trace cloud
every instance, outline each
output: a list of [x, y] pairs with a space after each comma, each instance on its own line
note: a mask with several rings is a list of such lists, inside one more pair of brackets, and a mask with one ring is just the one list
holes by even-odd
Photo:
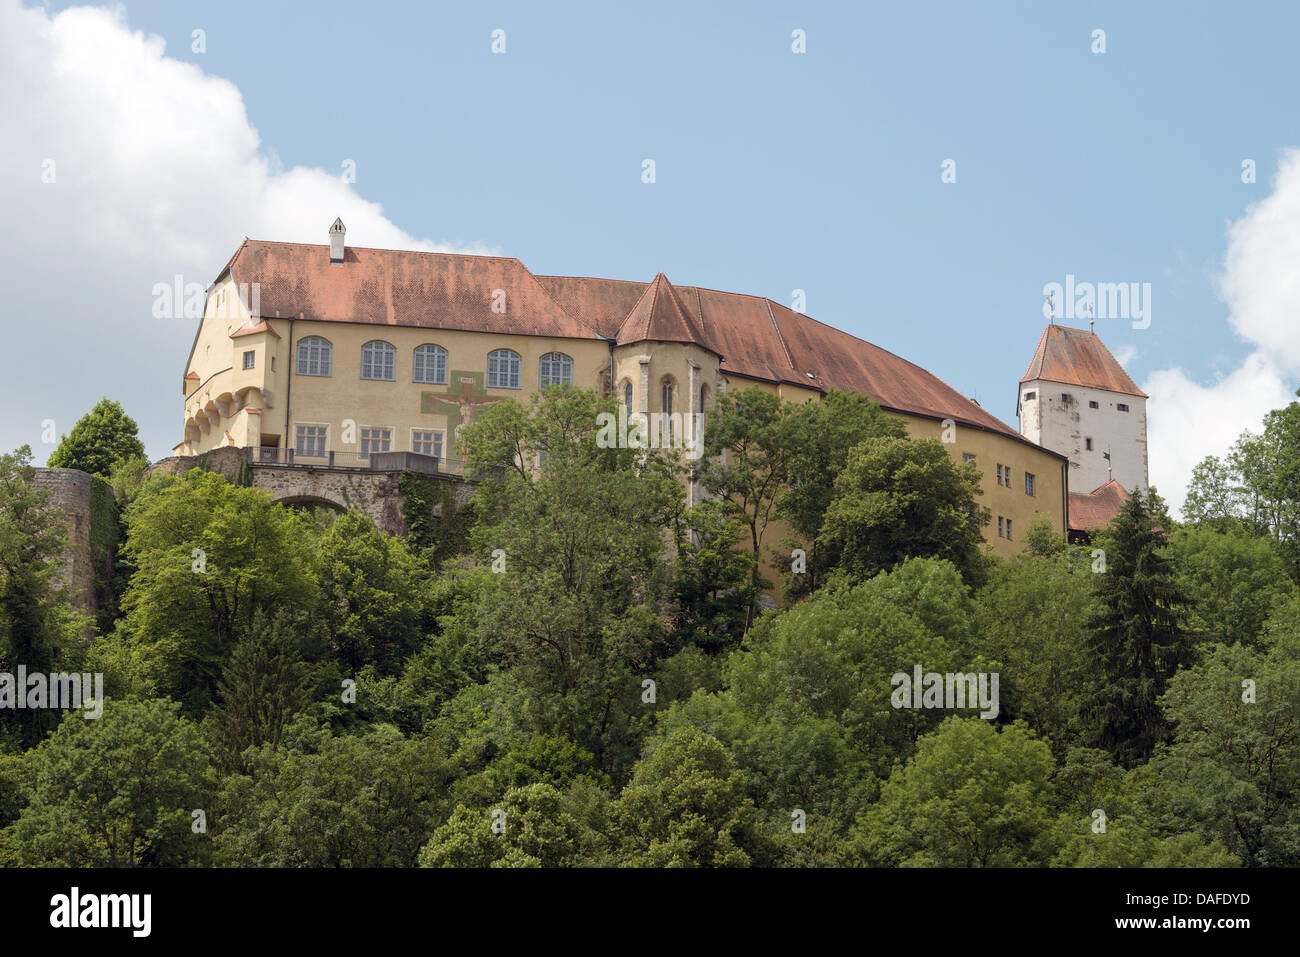
[[0, 326], [9, 360], [0, 379], [0, 450], [30, 442], [40, 464], [52, 449], [41, 444], [42, 421], [51, 418], [62, 433], [103, 394], [120, 399], [138, 421], [151, 457], [164, 455], [181, 436], [181, 377], [195, 322], [152, 318], [152, 286], [181, 274], [186, 282], [209, 283], [245, 236], [324, 244], [329, 224], [340, 215], [348, 226], [348, 242], [362, 246], [495, 253], [481, 244], [465, 248], [411, 236], [341, 179], [341, 171], [299, 167], [282, 169], [251, 124], [237, 85], [166, 55], [163, 39], [128, 28], [122, 8], [72, 7], [52, 17], [41, 9], [22, 9], [15, 0], [0, 0], [0, 126], [6, 137], [0, 152], [0, 200], [9, 241], [0, 265]]
[[1207, 455], [1224, 455], [1243, 430], [1259, 431], [1264, 414], [1293, 400], [1294, 381], [1300, 374], [1300, 337], [1295, 331], [1300, 315], [1300, 191], [1300, 149], [1284, 149], [1270, 194], [1228, 227], [1224, 267], [1219, 278], [1219, 292], [1230, 311], [1228, 323], [1239, 336], [1255, 347], [1236, 370], [1203, 386], [1179, 368], [1154, 371], [1141, 387], [1151, 397], [1148, 403], [1149, 462], [1152, 482], [1173, 507], [1181, 508], [1192, 467]]

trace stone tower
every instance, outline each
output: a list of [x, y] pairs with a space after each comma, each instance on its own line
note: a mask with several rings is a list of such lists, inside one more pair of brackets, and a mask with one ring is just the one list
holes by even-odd
[[1129, 491], [1148, 488], [1146, 396], [1135, 384], [1094, 332], [1049, 324], [1043, 333], [1035, 353], [1020, 383], [1017, 407], [1020, 434], [1069, 458], [1069, 492], [1089, 493], [1112, 479]]

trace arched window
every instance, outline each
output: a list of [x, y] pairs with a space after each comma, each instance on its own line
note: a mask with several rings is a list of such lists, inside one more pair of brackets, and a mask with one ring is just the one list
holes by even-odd
[[667, 377], [663, 380], [662, 387], [662, 412], [666, 415], [671, 415], [673, 410], [673, 399], [674, 385], [672, 379]]
[[539, 383], [540, 387], [555, 386], [566, 388], [572, 385], [573, 363], [572, 358], [565, 354], [558, 352], [552, 352], [541, 356], [539, 367]]
[[702, 384], [700, 387], [699, 406], [698, 411], [702, 413], [706, 410], [709, 394], [709, 390], [708, 386]]
[[624, 390], [624, 401], [628, 412], [631, 412], [633, 407], [633, 387], [631, 381], [625, 383]]
[[423, 344], [413, 350], [412, 381], [417, 383], [448, 384], [448, 366], [446, 350], [435, 344]]
[[332, 347], [330, 342], [323, 338], [315, 336], [309, 336], [299, 341], [297, 348], [297, 374], [312, 376], [332, 376]]
[[361, 379], [395, 381], [395, 347], [386, 341], [374, 340], [363, 344], [361, 354]]
[[521, 389], [521, 358], [517, 353], [506, 349], [500, 349], [489, 353], [487, 359], [487, 387]]

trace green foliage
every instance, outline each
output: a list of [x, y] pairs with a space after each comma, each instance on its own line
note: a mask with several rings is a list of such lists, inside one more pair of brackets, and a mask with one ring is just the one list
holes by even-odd
[[746, 795], [746, 780], [724, 747], [714, 738], [686, 725], [654, 745], [636, 766], [631, 780], [610, 808], [613, 835], [622, 847], [621, 862], [628, 866], [673, 867], [736, 867], [771, 863], [775, 848], [774, 841], [760, 830], [754, 804]]
[[84, 867], [171, 866], [204, 862], [208, 854], [208, 836], [192, 831], [192, 810], [207, 808], [211, 782], [207, 751], [198, 729], [177, 715], [177, 704], [165, 701], [109, 700], [98, 720], [86, 720], [76, 714], [66, 718], [34, 756], [32, 798], [14, 826], [14, 841], [23, 864]]
[[1179, 583], [1189, 602], [1188, 630], [1197, 641], [1231, 644], [1239, 641], [1251, 644], [1259, 642], [1264, 624], [1273, 608], [1296, 593], [1296, 588], [1287, 576], [1286, 566], [1271, 539], [1251, 535], [1239, 526], [1229, 526], [1219, 530], [1209, 526], [1176, 529], [1170, 537], [1169, 556], [1177, 570]]
[[70, 434], [61, 436], [61, 441], [47, 462], [49, 467], [77, 469], [108, 479], [112, 474], [115, 466], [124, 460], [144, 456], [145, 450], [138, 437], [138, 427], [134, 420], [126, 415], [119, 402], [104, 397], [89, 412], [76, 422]]
[[139, 499], [127, 514], [128, 532], [124, 553], [136, 568], [123, 601], [123, 626], [129, 643], [130, 674], [140, 686], [184, 700], [191, 710], [205, 710], [217, 686], [222, 665], [241, 635], [250, 632], [256, 612], [271, 613], [280, 608], [308, 610], [315, 596], [312, 545], [304, 516], [272, 504], [265, 492], [233, 486], [219, 475], [194, 470], [182, 480], [157, 487]]
[[1168, 731], [1157, 701], [1172, 676], [1192, 659], [1191, 645], [1184, 626], [1186, 600], [1165, 551], [1170, 521], [1157, 494], [1132, 493], [1103, 539], [1107, 571], [1095, 576], [1096, 607], [1089, 619], [1089, 653], [1099, 669], [1099, 682], [1083, 705], [1083, 718], [1095, 728], [1092, 743], [1110, 751], [1127, 767], [1146, 759]]
[[985, 575], [980, 528], [989, 522], [988, 509], [977, 509], [975, 498], [979, 491], [978, 476], [972, 465], [957, 466], [939, 441], [898, 438], [872, 438], [853, 448], [834, 485], [834, 497], [827, 509], [817, 544], [834, 555], [838, 570], [852, 580], [864, 580], [889, 569], [910, 557], [940, 557], [953, 563], [969, 583], [978, 585]]
[[458, 507], [455, 500], [455, 483], [417, 472], [403, 472], [398, 479], [398, 488], [404, 498], [403, 517], [409, 531], [408, 539], [414, 549], [422, 554], [431, 567], [440, 567], [449, 559], [464, 552], [467, 548], [469, 531], [474, 521], [473, 502]]
[[445, 759], [431, 740], [405, 738], [392, 727], [380, 727], [365, 734], [336, 735], [302, 720], [291, 729], [285, 748], [277, 749], [268, 744], [245, 754], [246, 772], [226, 776], [217, 799], [219, 828], [213, 838], [221, 862], [237, 866], [346, 867], [414, 866], [419, 848], [447, 811], [443, 798], [447, 779]]
[[1049, 748], [1018, 723], [998, 729], [980, 718], [953, 718], [919, 741], [915, 757], [896, 769], [882, 788], [880, 800], [863, 814], [856, 834], [869, 860], [886, 866], [967, 867], [1042, 865], [1053, 850], [1053, 817], [1050, 809], [1053, 762]]

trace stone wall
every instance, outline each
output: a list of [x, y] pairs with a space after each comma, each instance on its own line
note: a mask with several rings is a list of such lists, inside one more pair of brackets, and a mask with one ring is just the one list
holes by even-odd
[[92, 615], [96, 614], [111, 597], [113, 570], [116, 557], [117, 513], [110, 486], [102, 479], [78, 470], [61, 468], [36, 468], [34, 486], [50, 491], [50, 503], [60, 517], [67, 539], [58, 579], [71, 596], [75, 607]]

